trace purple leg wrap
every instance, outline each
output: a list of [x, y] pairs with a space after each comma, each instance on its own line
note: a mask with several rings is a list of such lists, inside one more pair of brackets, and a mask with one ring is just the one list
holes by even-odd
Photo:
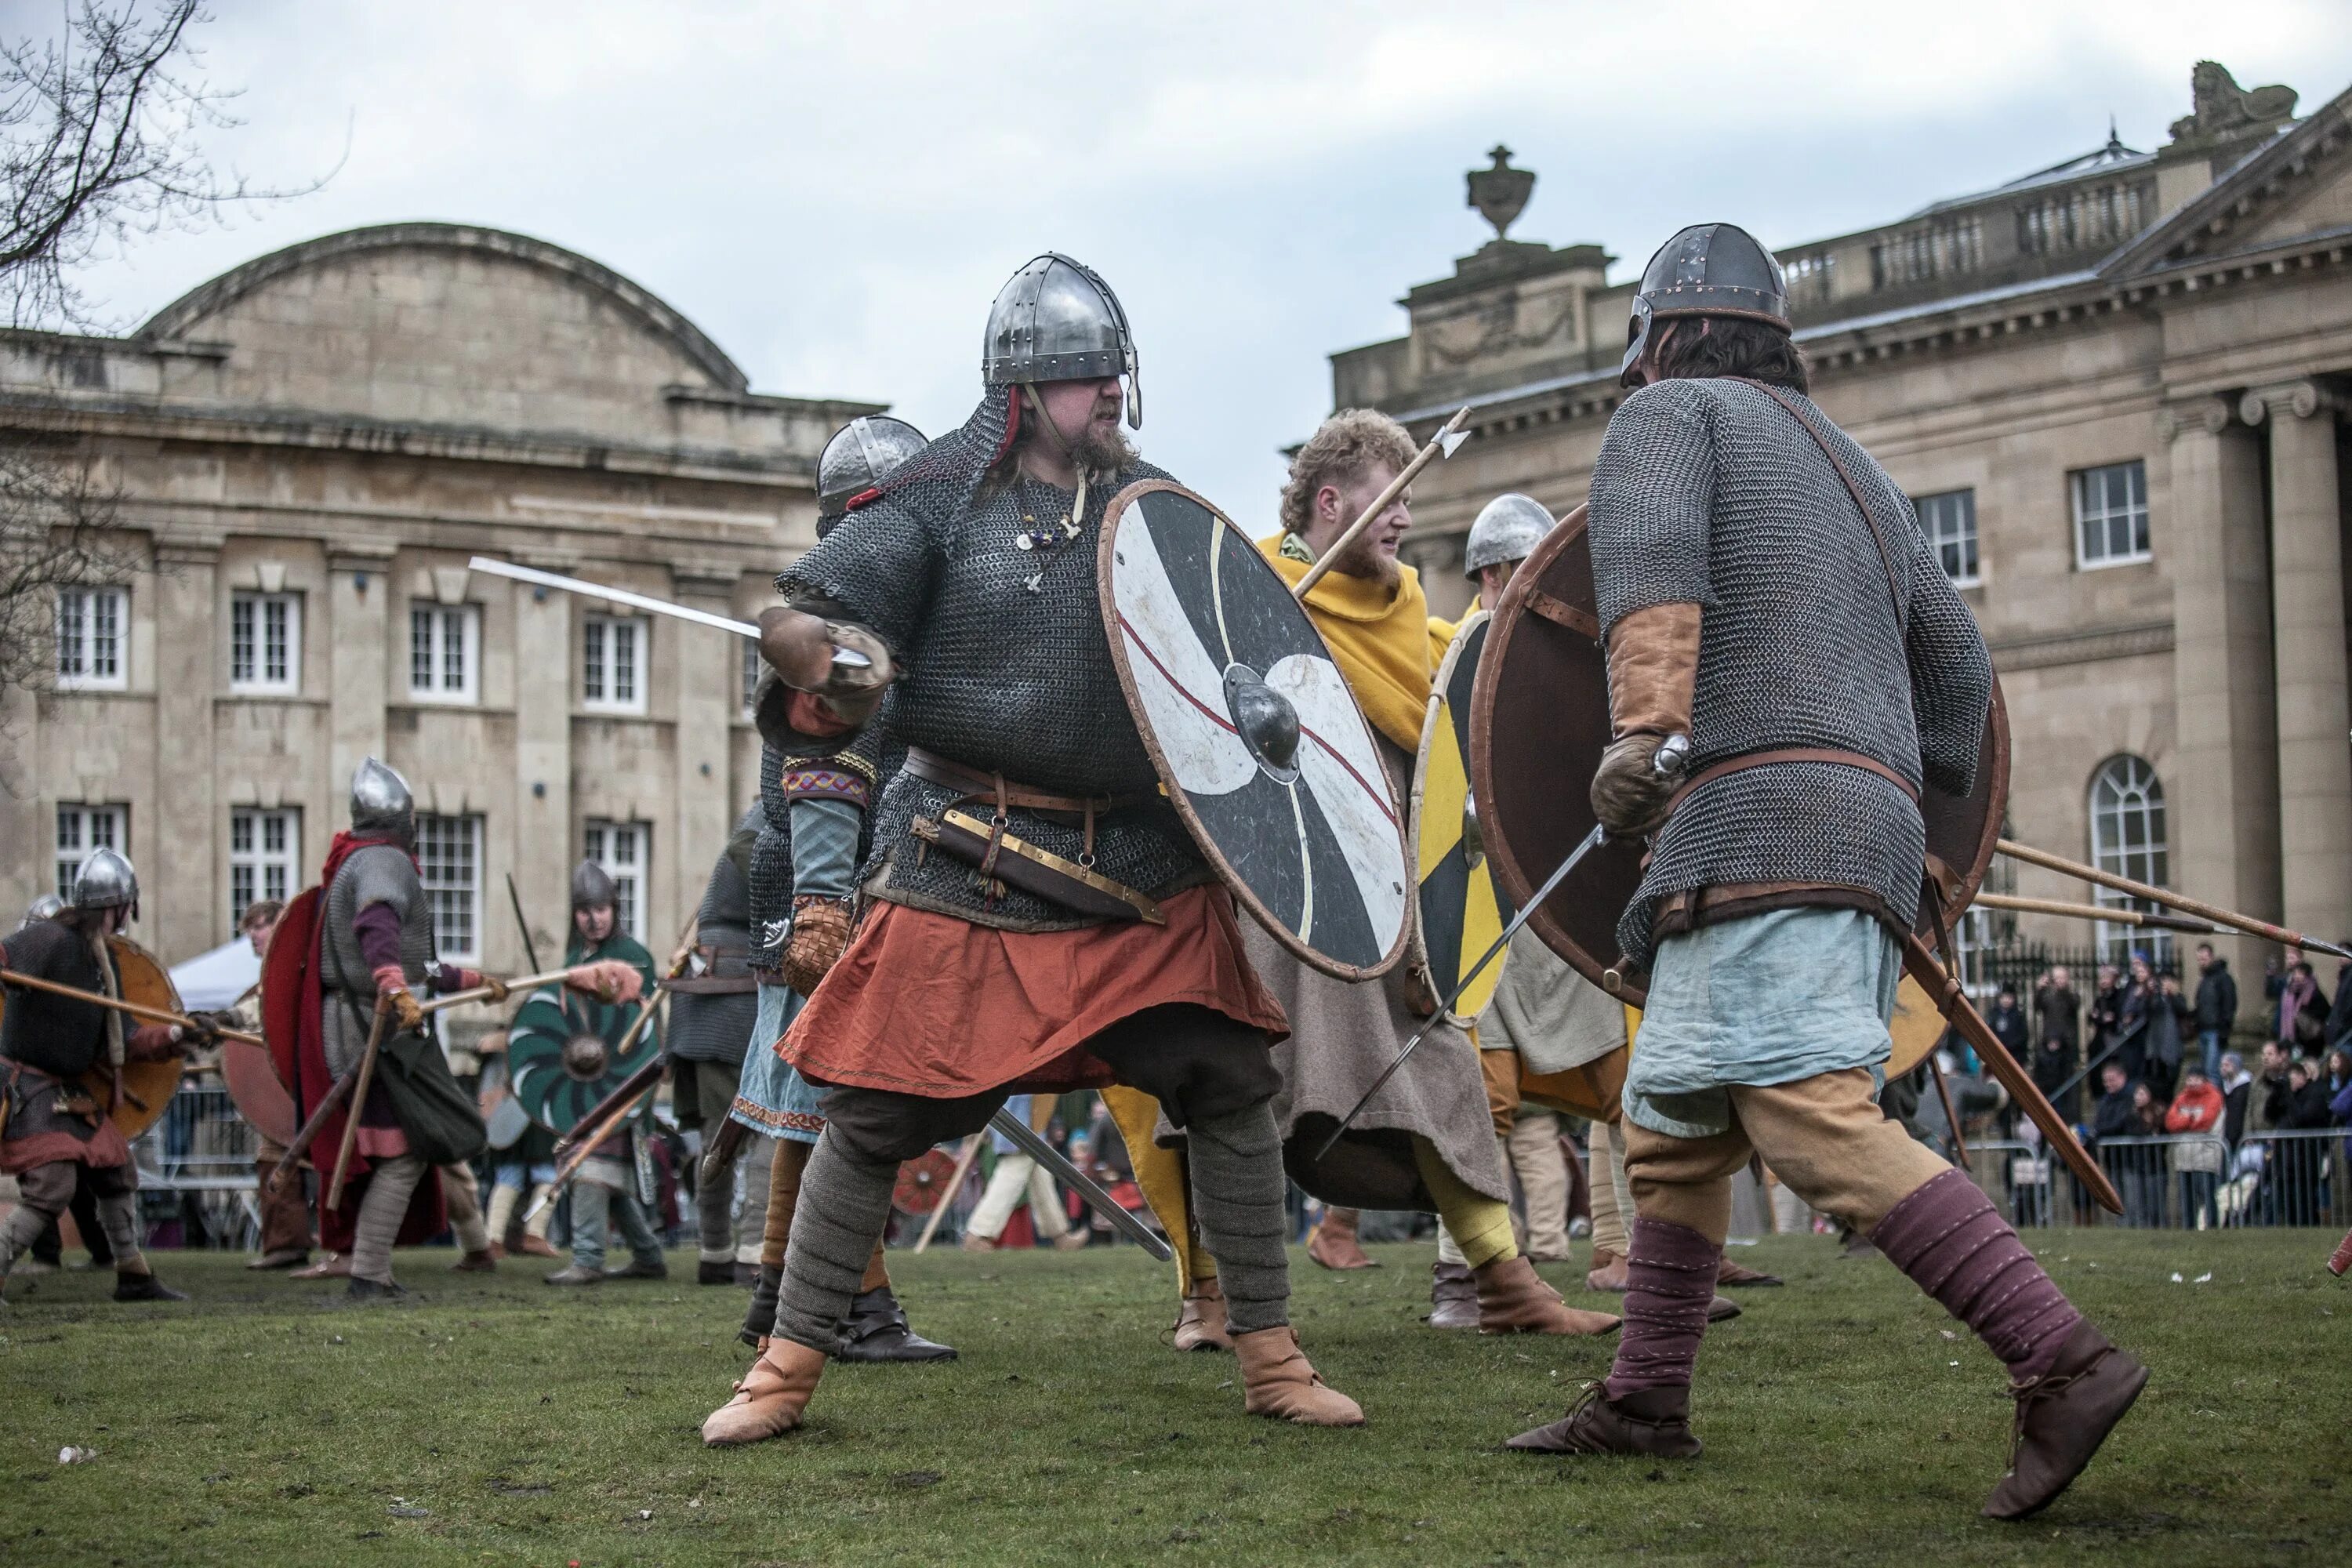
[[1974, 1331], [2008, 1366], [2014, 1380], [2021, 1382], [2045, 1373], [2081, 1317], [1985, 1195], [1965, 1173], [1954, 1168], [1931, 1178], [1895, 1205], [1870, 1235], [1870, 1239], [1907, 1276]]
[[1715, 1290], [1721, 1250], [1700, 1233], [1682, 1226], [1636, 1216], [1631, 1230], [1622, 1328], [1612, 1370], [1603, 1384], [1606, 1396], [1613, 1400], [1633, 1393], [1665, 1387], [1687, 1387]]

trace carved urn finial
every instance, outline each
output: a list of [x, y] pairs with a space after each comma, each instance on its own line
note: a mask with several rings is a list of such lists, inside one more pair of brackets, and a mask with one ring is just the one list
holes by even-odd
[[1509, 166], [1512, 151], [1500, 143], [1489, 151], [1493, 164], [1488, 168], [1472, 170], [1466, 174], [1467, 205], [1476, 209], [1495, 227], [1498, 240], [1506, 237], [1508, 226], [1519, 216], [1530, 198], [1537, 178], [1535, 172]]

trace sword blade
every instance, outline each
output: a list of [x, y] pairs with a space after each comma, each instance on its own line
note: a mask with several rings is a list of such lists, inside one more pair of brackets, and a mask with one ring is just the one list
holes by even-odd
[[477, 555], [468, 560], [469, 570], [572, 593], [710, 626], [757, 641], [761, 636], [758, 626], [627, 591]]
[[1115, 1227], [1161, 1262], [1171, 1261], [1174, 1254], [1166, 1240], [1150, 1229], [1018, 1118], [1001, 1109], [989, 1125], [1078, 1193], [1084, 1201]]

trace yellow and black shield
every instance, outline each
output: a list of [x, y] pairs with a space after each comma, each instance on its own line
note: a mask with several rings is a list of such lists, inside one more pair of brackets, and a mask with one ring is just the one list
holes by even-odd
[[[1417, 848], [1418, 912], [1432, 982], [1440, 998], [1450, 994], [1462, 977], [1498, 938], [1511, 915], [1490, 875], [1468, 772], [1471, 695], [1490, 617], [1480, 610], [1463, 621], [1437, 672], [1422, 734], [1412, 794], [1412, 835]], [[1503, 973], [1499, 962], [1488, 964], [1451, 1009], [1454, 1018], [1466, 1024], [1483, 1011]]]

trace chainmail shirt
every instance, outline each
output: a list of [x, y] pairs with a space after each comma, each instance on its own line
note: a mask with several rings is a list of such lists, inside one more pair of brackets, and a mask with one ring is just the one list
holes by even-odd
[[321, 970], [324, 1053], [329, 1072], [339, 1076], [356, 1064], [363, 1049], [378, 995], [373, 972], [360, 946], [355, 923], [359, 912], [378, 902], [391, 906], [399, 920], [402, 968], [410, 991], [423, 994], [427, 968], [436, 958], [430, 906], [415, 864], [406, 850], [388, 844], [374, 844], [353, 850], [338, 869], [324, 896]]
[[[697, 916], [696, 946], [709, 950], [708, 975], [716, 979], [740, 979], [749, 973], [749, 860], [764, 812], [755, 804], [736, 823], [727, 847], [714, 865]], [[677, 993], [670, 997], [670, 1053], [683, 1059], [740, 1063], [747, 1049], [756, 1008], [756, 997], [746, 992], [709, 994]]]
[[[1007, 388], [992, 387], [967, 426], [919, 452], [777, 581], [779, 592], [800, 607], [861, 625], [884, 640], [901, 667], [889, 726], [894, 739], [1019, 784], [1070, 796], [1144, 795], [1147, 801], [1097, 817], [1092, 863], [1101, 874], [1159, 898], [1213, 878], [1160, 784], [1123, 695], [1101, 620], [1097, 565], [1100, 525], [1107, 504], [1125, 485], [1165, 474], [1140, 461], [1090, 485], [1075, 538], [1057, 527], [1072, 503], [1071, 493], [1026, 480], [996, 489], [982, 483], [988, 465], [1010, 446], [1014, 427]], [[873, 822], [876, 896], [1013, 930], [1073, 929], [1099, 921], [1016, 889], [985, 884], [974, 870], [911, 837], [916, 817], [938, 818], [957, 794], [901, 770], [883, 788]], [[1074, 862], [1087, 853], [1082, 827], [1017, 808], [1009, 814], [1008, 831]], [[1019, 540], [1042, 529], [1055, 532], [1055, 542], [1024, 550]], [[827, 742], [784, 738], [787, 750], [821, 752]]]
[[[1864, 450], [1802, 396], [1790, 395], [1862, 488], [1893, 562], [1894, 594], [1878, 548], [1835, 468], [1785, 407], [1757, 387], [1727, 379], [1673, 379], [1637, 390], [1612, 416], [1591, 486], [1590, 535], [1603, 638], [1626, 614], [1659, 604], [1695, 603], [1703, 608], [1689, 771], [1767, 749], [1822, 746], [1867, 754], [1909, 781], [1964, 795], [1971, 785], [1991, 693], [1991, 664], [1978, 626], [1920, 536], [1909, 500]], [[1725, 775], [1691, 793], [1654, 842], [1648, 873], [1618, 926], [1619, 942], [1634, 963], [1649, 964], [1654, 906], [1663, 895], [1722, 884], [1805, 883], [1863, 889], [1905, 923], [1916, 917], [1925, 851], [1925, 829], [1916, 804], [1885, 778], [1840, 763], [1774, 763]]]

